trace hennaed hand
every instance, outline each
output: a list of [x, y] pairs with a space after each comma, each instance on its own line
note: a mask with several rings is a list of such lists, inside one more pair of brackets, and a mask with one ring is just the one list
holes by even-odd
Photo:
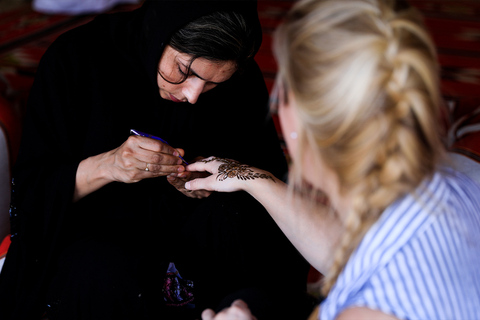
[[226, 192], [245, 190], [245, 183], [258, 179], [269, 179], [274, 182], [276, 181], [271, 174], [265, 171], [246, 165], [242, 164], [234, 160], [214, 157], [210, 157], [187, 166], [185, 170], [190, 171], [208, 172], [212, 174], [205, 178], [191, 180], [185, 184], [185, 188], [189, 190], [204, 190]]
[[230, 307], [223, 310], [217, 314], [211, 309], [207, 309], [202, 312], [202, 320], [257, 320], [257, 318], [252, 315], [247, 305], [244, 301], [240, 300], [235, 300]]

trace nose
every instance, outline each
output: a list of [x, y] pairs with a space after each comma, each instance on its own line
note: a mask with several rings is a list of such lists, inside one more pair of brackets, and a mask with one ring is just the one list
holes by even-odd
[[184, 83], [182, 90], [183, 95], [186, 97], [189, 103], [194, 104], [197, 102], [199, 95], [203, 92], [205, 85], [205, 81], [196, 77], [192, 77], [187, 79]]

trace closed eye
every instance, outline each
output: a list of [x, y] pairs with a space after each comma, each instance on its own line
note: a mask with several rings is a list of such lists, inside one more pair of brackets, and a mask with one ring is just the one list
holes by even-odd
[[179, 64], [178, 66], [178, 70], [182, 75], [182, 76], [186, 77], [189, 75], [183, 71], [180, 66]]
[[[197, 74], [188, 67], [186, 66], [181, 63], [178, 64], [178, 69], [182, 76], [186, 78], [192, 76], [192, 75], [206, 82], [215, 86], [219, 85], [221, 83], [206, 80]], [[188, 70], [189, 73], [188, 74], [183, 71], [180, 66], [181, 65]]]

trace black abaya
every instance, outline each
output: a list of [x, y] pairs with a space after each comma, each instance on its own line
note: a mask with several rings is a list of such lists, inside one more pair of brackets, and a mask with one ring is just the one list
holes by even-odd
[[[136, 11], [100, 16], [90, 23], [65, 33], [52, 44], [42, 59], [30, 94], [19, 156], [15, 167], [12, 197], [12, 242], [0, 279], [0, 319], [38, 319], [47, 311], [51, 319], [164, 319], [196, 318], [205, 307], [214, 308], [228, 295], [249, 287], [267, 293], [278, 310], [298, 298], [304, 290], [308, 265], [283, 235], [265, 210], [246, 193], [214, 194], [202, 200], [187, 198], [168, 183], [164, 177], [143, 180], [135, 184], [112, 183], [76, 202], [72, 202], [77, 166], [83, 159], [117, 148], [126, 140], [132, 128], [165, 138], [172, 146], [185, 149], [187, 160], [210, 155], [234, 159], [269, 171], [280, 177], [286, 173], [286, 165], [267, 106], [268, 95], [259, 67], [253, 62], [241, 73], [201, 96], [195, 105], [173, 103], [160, 98], [156, 78], [158, 61], [171, 33], [189, 21], [219, 8], [240, 10], [256, 28], [259, 41], [262, 37], [255, 6], [248, 1], [225, 1], [221, 3], [198, 1], [148, 1]], [[194, 282], [195, 309], [165, 307], [162, 288], [168, 262], [174, 262], [182, 277]]]

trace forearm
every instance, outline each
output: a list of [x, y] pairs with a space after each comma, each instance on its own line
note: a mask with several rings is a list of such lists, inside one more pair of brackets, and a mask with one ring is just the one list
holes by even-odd
[[223, 192], [246, 191], [264, 206], [279, 227], [291, 242], [310, 264], [322, 273], [326, 272], [331, 263], [334, 249], [342, 231], [342, 226], [331, 210], [326, 206], [316, 204], [295, 194], [291, 194], [287, 185], [275, 177], [269, 172], [245, 165], [233, 160], [211, 157], [187, 166], [187, 171], [206, 171], [212, 174], [208, 178], [191, 180], [184, 185], [187, 190], [205, 190]]
[[81, 161], [78, 167], [76, 175], [75, 189], [74, 191], [73, 202], [78, 201], [89, 194], [101, 188], [107, 184], [111, 182], [111, 180], [107, 178], [104, 168], [108, 161], [108, 153], [104, 153], [96, 156], [90, 157]]
[[323, 205], [313, 205], [311, 201], [292, 194], [289, 190], [287, 185], [274, 177], [275, 182], [269, 179], [258, 179], [244, 183], [245, 190], [264, 206], [280, 228], [292, 243], [312, 266], [322, 273], [327, 271], [332, 261], [334, 248], [341, 232], [341, 225], [329, 208]]

